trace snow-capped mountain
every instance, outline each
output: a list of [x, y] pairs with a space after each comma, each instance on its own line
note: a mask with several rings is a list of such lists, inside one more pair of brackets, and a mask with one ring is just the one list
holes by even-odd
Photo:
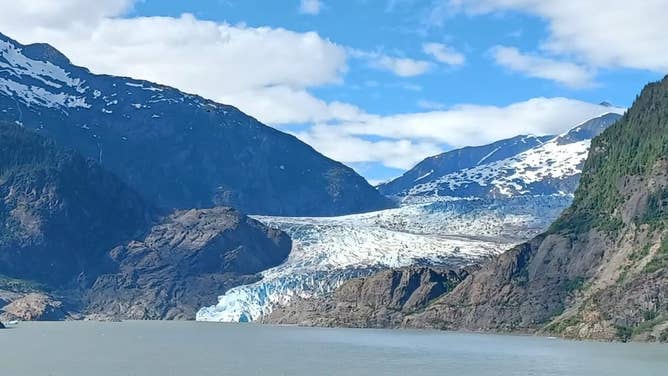
[[246, 213], [273, 215], [339, 215], [393, 207], [391, 203], [350, 168], [325, 157], [294, 137], [266, 126], [231, 106], [221, 104], [162, 85], [128, 78], [93, 74], [86, 69], [72, 65], [63, 54], [47, 44], [22, 45], [0, 33], [0, 121], [20, 124], [75, 150], [113, 172], [148, 200], [163, 208], [187, 208], [220, 206], [232, 206]]
[[501, 252], [544, 231], [571, 202], [582, 164], [586, 157], [590, 140], [620, 117], [615, 114], [607, 114], [579, 125], [563, 135], [542, 137], [522, 136], [480, 147], [457, 150], [427, 159], [398, 179], [381, 187], [384, 192], [396, 192], [403, 204], [400, 208], [342, 217], [322, 218], [256, 217], [262, 222], [287, 232], [293, 238], [294, 248], [287, 262], [262, 273], [260, 282], [231, 289], [219, 298], [218, 304], [200, 309], [197, 318], [203, 321], [247, 321], [260, 320], [278, 305], [287, 305], [295, 297], [305, 298], [327, 294], [348, 279], [370, 274], [380, 269], [410, 266], [454, 266], [470, 264]]
[[582, 166], [587, 156], [591, 139], [622, 117], [616, 113], [608, 113], [577, 126], [563, 135], [541, 137], [523, 136], [480, 147], [466, 148], [445, 153], [425, 160], [402, 176], [378, 188], [382, 193], [394, 197], [404, 203], [429, 202], [437, 201], [444, 197], [502, 198], [519, 196], [552, 195], [571, 195], [576, 188]]

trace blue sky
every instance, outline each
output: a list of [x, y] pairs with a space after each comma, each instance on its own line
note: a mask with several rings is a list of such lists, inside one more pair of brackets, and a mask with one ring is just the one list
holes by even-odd
[[3, 32], [24, 42], [49, 41], [78, 63], [101, 73], [121, 74], [157, 81], [237, 106], [271, 126], [296, 135], [325, 154], [350, 165], [374, 183], [394, 177], [424, 157], [456, 147], [481, 144], [522, 133], [558, 133], [607, 110], [595, 104], [605, 101], [627, 108], [644, 84], [661, 78], [668, 70], [668, 49], [664, 40], [667, 30], [660, 15], [668, 12], [668, 0], [646, 0], [635, 5], [619, 0], [336, 0], [235, 1], [231, 0], [103, 0], [93, 3], [82, 0], [64, 0], [55, 8], [45, 0], [36, 0], [34, 8], [2, 0], [0, 4], [12, 17], [0, 15]]

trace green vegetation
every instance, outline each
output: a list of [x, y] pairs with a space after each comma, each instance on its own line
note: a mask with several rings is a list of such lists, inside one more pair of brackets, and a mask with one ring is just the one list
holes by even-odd
[[583, 277], [576, 277], [576, 278], [569, 280], [562, 284], [562, 287], [566, 292], [570, 293], [581, 290], [583, 287], [585, 283], [585, 278]]
[[661, 246], [657, 253], [654, 257], [645, 267], [643, 271], [647, 273], [652, 273], [665, 268], [668, 267], [668, 234], [666, 234], [663, 239]]
[[661, 333], [658, 339], [660, 343], [661, 342], [668, 342], [668, 329], [664, 329]]
[[[585, 164], [579, 187], [575, 195], [574, 203], [551, 227], [550, 232], [579, 234], [594, 228], [605, 231], [613, 231], [619, 229], [623, 224], [620, 211], [621, 205], [627, 198], [617, 189], [626, 177], [646, 177], [659, 160], [664, 159], [668, 156], [668, 78], [660, 82], [648, 85], [636, 100], [633, 106], [618, 122], [592, 141], [590, 156]], [[648, 212], [643, 216], [642, 221], [661, 222], [668, 219], [667, 192], [662, 191], [653, 196]]]
[[624, 342], [628, 342], [631, 338], [633, 335], [633, 329], [629, 327], [625, 326], [617, 326], [616, 329], [616, 336], [620, 341]]
[[557, 322], [554, 322], [548, 326], [546, 330], [551, 333], [559, 335], [563, 333], [567, 328], [578, 325], [582, 322], [582, 317], [578, 314]]

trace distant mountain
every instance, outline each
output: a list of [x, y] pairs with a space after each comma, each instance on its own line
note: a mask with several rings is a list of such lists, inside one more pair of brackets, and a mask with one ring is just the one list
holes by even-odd
[[46, 44], [22, 45], [0, 34], [0, 120], [23, 125], [76, 150], [107, 168], [157, 206], [163, 208], [205, 208], [215, 206], [232, 206], [246, 213], [273, 215], [336, 215], [368, 211], [392, 207], [391, 203], [351, 169], [320, 154], [294, 137], [266, 126], [235, 108], [181, 92], [173, 88], [128, 78], [92, 74], [87, 69], [75, 66], [60, 52]]
[[415, 186], [431, 182], [452, 173], [512, 157], [530, 149], [541, 145], [555, 136], [544, 136], [540, 137], [523, 135], [486, 145], [474, 147], [465, 147], [427, 158], [405, 173], [400, 177], [378, 186], [379, 191], [385, 195], [403, 197]]
[[503, 198], [528, 195], [572, 194], [576, 187], [582, 165], [587, 156], [590, 140], [618, 120], [621, 116], [615, 113], [609, 113], [600, 117], [592, 119], [559, 136], [522, 136], [479, 147], [469, 147], [449, 152], [427, 159], [400, 177], [379, 187], [379, 191], [387, 195], [392, 196], [404, 203], [437, 201], [442, 198], [453, 197], [482, 198]]

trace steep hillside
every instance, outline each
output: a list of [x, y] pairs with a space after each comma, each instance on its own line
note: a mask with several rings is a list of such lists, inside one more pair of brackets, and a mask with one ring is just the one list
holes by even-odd
[[554, 224], [548, 232], [504, 254], [468, 278], [450, 293], [439, 299], [422, 313], [410, 317], [405, 321], [406, 326], [482, 330], [504, 330], [537, 331], [578, 338], [637, 340], [668, 340], [668, 79], [647, 86], [624, 117], [594, 140], [573, 205]]
[[266, 126], [235, 108], [181, 92], [173, 88], [133, 79], [92, 74], [88, 70], [72, 65], [66, 57], [52, 47], [44, 44], [24, 46], [0, 34], [0, 120], [25, 125], [97, 161], [143, 195], [148, 200], [163, 208], [202, 208], [216, 206], [232, 206], [246, 213], [272, 215], [339, 215], [387, 208], [392, 204], [351, 169], [320, 154], [294, 137]]
[[74, 152], [63, 149], [53, 142], [18, 125], [0, 124], [0, 319], [50, 320], [91, 314], [123, 318], [156, 319], [194, 318], [198, 308], [215, 301], [217, 294], [237, 285], [258, 281], [257, 273], [280, 264], [290, 252], [291, 240], [283, 231], [269, 228], [228, 207], [180, 212], [164, 217], [146, 204], [138, 194], [113, 175]]
[[84, 284], [109, 267], [104, 255], [110, 248], [145, 231], [156, 216], [154, 211], [140, 196], [114, 176], [75, 153], [61, 149], [52, 142], [17, 125], [0, 124], [0, 275], [32, 280], [53, 285], [61, 285], [77, 279]]

